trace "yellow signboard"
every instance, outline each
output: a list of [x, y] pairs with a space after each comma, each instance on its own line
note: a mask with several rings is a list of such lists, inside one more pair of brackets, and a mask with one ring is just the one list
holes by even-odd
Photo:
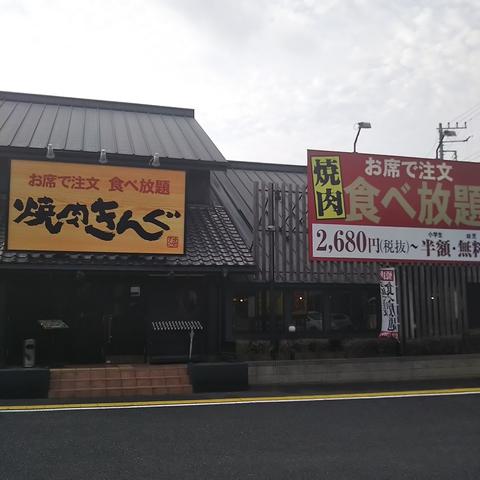
[[12, 160], [11, 167], [7, 249], [9, 250], [155, 254], [184, 254], [185, 207], [185, 172], [153, 169], [139, 169], [123, 167]]
[[328, 157], [319, 156], [311, 158], [311, 183], [314, 196], [316, 220], [340, 219], [346, 216], [345, 212], [343, 188], [339, 156], [330, 156]]

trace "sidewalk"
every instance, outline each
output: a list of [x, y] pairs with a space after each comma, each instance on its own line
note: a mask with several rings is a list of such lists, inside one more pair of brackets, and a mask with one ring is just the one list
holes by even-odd
[[[0, 405], [14, 404], [17, 398], [32, 405], [46, 402], [45, 398], [50, 397], [51, 404], [106, 403], [118, 403], [127, 401], [184, 400], [199, 398], [230, 398], [235, 397], [304, 394], [323, 394], [347, 392], [377, 391], [401, 389], [460, 388], [471, 385], [480, 386], [480, 355], [463, 355], [419, 357], [399, 357], [282, 361], [201, 363], [188, 365], [182, 366], [182, 377], [189, 387], [184, 389], [177, 379], [170, 376], [160, 378], [160, 370], [180, 370], [179, 365], [169, 368], [160, 366], [152, 367], [146, 365], [139, 367], [140, 377], [127, 376], [136, 370], [125, 365], [120, 369], [126, 378], [108, 379], [105, 372], [119, 370], [112, 367], [64, 369], [69, 374], [75, 374], [75, 378], [65, 380], [69, 385], [75, 383], [75, 387], [87, 389], [85, 395], [57, 396], [50, 394], [56, 383], [53, 372], [43, 368], [0, 370]], [[104, 394], [109, 383], [117, 382], [117, 396]], [[104, 379], [96, 378], [92, 373], [103, 373]], [[26, 390], [36, 388], [34, 394], [26, 395]], [[17, 388], [18, 395], [9, 395], [13, 388]], [[160, 382], [166, 383], [162, 387], [155, 385]], [[149, 372], [148, 378], [143, 374], [144, 370]]]
[[418, 381], [410, 381], [360, 382], [337, 384], [286, 385], [271, 387], [258, 387], [239, 392], [200, 393], [183, 395], [139, 396], [112, 398], [58, 399], [0, 399], [0, 408], [10, 406], [69, 405], [118, 405], [153, 404], [157, 402], [165, 402], [172, 403], [189, 401], [239, 399], [283, 398], [297, 396], [339, 395], [346, 394], [366, 394], [388, 392], [417, 392], [465, 389], [480, 389], [480, 378], [474, 379], [428, 380]]

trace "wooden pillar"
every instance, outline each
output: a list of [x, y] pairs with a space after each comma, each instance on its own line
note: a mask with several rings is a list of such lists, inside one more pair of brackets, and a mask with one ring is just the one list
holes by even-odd
[[209, 281], [207, 287], [207, 299], [208, 303], [207, 310], [207, 317], [204, 328], [206, 328], [206, 346], [207, 362], [213, 362], [219, 359], [220, 355], [220, 331], [221, 333], [220, 323], [223, 318], [220, 311], [225, 289], [223, 288], [222, 281], [225, 282], [225, 278], [223, 278], [217, 282], [213, 281]]
[[7, 333], [7, 305], [6, 298], [7, 294], [6, 281], [2, 279], [0, 281], [0, 368], [4, 368], [6, 365], [7, 349], [6, 345], [7, 345], [6, 337]]

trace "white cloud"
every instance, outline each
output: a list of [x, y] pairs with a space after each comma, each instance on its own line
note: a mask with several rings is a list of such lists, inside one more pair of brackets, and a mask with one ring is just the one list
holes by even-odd
[[[221, 0], [138, 0], [133, 1], [87, 0], [77, 3], [54, 0], [0, 0], [2, 15], [1, 43], [10, 47], [2, 50], [3, 73], [0, 79], [0, 89], [196, 108], [196, 118], [228, 159], [305, 163], [307, 147], [351, 151], [355, 134], [353, 123], [370, 120], [373, 128], [362, 133], [357, 146], [360, 151], [412, 156], [433, 155], [438, 123], [450, 121], [480, 102], [480, 8], [475, 0], [404, 0], [398, 3], [379, 0], [241, 0], [232, 3]], [[475, 135], [468, 142], [455, 144], [460, 156], [480, 152], [479, 118], [472, 118], [466, 133]]]

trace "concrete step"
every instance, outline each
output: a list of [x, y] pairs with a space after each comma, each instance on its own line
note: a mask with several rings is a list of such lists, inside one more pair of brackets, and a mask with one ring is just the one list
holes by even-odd
[[49, 398], [79, 398], [112, 397], [147, 395], [168, 395], [189, 394], [193, 392], [186, 365], [158, 365], [154, 366], [144, 365], [122, 365], [118, 366], [94, 367], [88, 368], [84, 367], [57, 369], [51, 369]]

